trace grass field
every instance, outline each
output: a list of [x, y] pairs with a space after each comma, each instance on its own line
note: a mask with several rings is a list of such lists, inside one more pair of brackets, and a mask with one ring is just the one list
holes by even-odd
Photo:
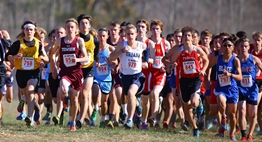
[[[216, 136], [216, 127], [211, 131], [202, 131], [199, 138], [197, 139], [192, 136], [192, 131], [186, 132], [180, 131], [180, 129], [174, 130], [173, 129], [167, 130], [161, 129], [155, 130], [151, 128], [149, 131], [142, 131], [135, 128], [130, 130], [126, 130], [121, 126], [117, 128], [112, 129], [108, 128], [103, 129], [98, 127], [99, 126], [92, 128], [85, 125], [82, 129], [75, 132], [69, 132], [69, 128], [66, 126], [54, 126], [53, 124], [46, 126], [43, 121], [42, 124], [37, 126], [33, 128], [27, 128], [24, 121], [19, 121], [15, 119], [18, 114], [16, 107], [19, 101], [14, 101], [10, 104], [5, 102], [5, 110], [3, 118], [3, 126], [0, 127], [0, 142], [5, 141], [13, 141], [17, 142], [24, 141], [28, 142], [33, 141], [44, 141], [48, 142], [57, 141], [94, 141], [98, 142], [103, 141], [108, 142], [112, 141], [129, 142], [165, 142], [169, 141], [176, 142], [187, 142], [191, 141], [212, 142], [229, 141], [229, 135], [225, 138], [220, 138]], [[262, 136], [254, 135], [254, 141], [262, 142]], [[240, 138], [240, 133], [237, 136], [238, 141]], [[66, 119], [68, 114], [66, 113]]]

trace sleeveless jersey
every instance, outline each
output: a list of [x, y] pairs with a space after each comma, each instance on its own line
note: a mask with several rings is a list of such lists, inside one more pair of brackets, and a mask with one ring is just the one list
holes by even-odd
[[196, 46], [194, 46], [192, 51], [189, 53], [185, 52], [184, 47], [185, 46], [182, 46], [182, 50], [179, 57], [180, 70], [181, 72], [180, 71], [180, 76], [184, 78], [194, 78], [199, 76], [200, 66], [199, 57], [197, 51]]
[[[90, 34], [89, 33], [90, 38], [89, 40], [84, 42], [85, 44], [85, 48], [87, 52], [88, 62], [84, 62], [80, 63], [82, 64], [82, 68], [86, 68], [91, 67], [94, 65], [94, 49], [96, 48], [94, 42], [94, 37]], [[82, 36], [85, 36], [81, 34], [79, 35], [77, 35], [83, 38]]]
[[65, 37], [64, 37], [62, 38], [61, 39], [61, 48], [59, 49], [60, 51], [60, 61], [59, 65], [61, 69], [63, 72], [67, 72], [69, 73], [75, 70], [80, 69], [81, 69], [81, 65], [78, 61], [78, 63], [73, 63], [72, 60], [75, 57], [79, 57], [80, 55], [80, 51], [77, 47], [77, 41], [78, 37], [75, 37], [72, 42], [68, 44], [64, 42]]
[[256, 77], [256, 67], [253, 60], [253, 55], [249, 55], [248, 59], [246, 60], [248, 61], [242, 62], [241, 63], [242, 79], [242, 81], [237, 81], [238, 85], [241, 90], [247, 90], [254, 85], [255, 85]]
[[151, 66], [154, 68], [160, 69], [163, 65], [162, 61], [161, 61], [162, 59], [165, 55], [165, 50], [166, 52], [165, 45], [165, 40], [163, 37], [160, 43], [161, 44], [155, 44], [155, 53], [154, 64]]
[[[256, 79], [261, 80], [262, 80], [262, 71], [261, 73], [260, 69], [257, 68], [256, 71]], [[253, 55], [257, 57], [262, 61], [262, 54], [256, 54], [254, 50], [250, 53]]]
[[[98, 55], [99, 55], [99, 59], [100, 67], [95, 67], [94, 74], [95, 79], [102, 81], [111, 81], [112, 79], [110, 66], [107, 61], [107, 60], [109, 57], [109, 51], [108, 44], [104, 50], [99, 52]], [[96, 60], [95, 63], [96, 65]]]
[[223, 55], [219, 55], [218, 58], [217, 65], [216, 63], [217, 76], [216, 85], [217, 83], [216, 88], [217, 91], [217, 88], [221, 88], [225, 87], [236, 86], [236, 80], [233, 78], [229, 76], [225, 76], [224, 74], [224, 70], [226, 70], [230, 73], [236, 74], [234, 73], [236, 73], [236, 69], [234, 65], [234, 61], [236, 57], [233, 55], [229, 61], [227, 63], [223, 61]]
[[32, 39], [36, 42], [35, 43], [33, 47], [29, 47], [24, 43], [24, 39], [22, 38], [20, 38], [20, 48], [18, 52], [23, 54], [23, 57], [19, 59], [15, 59], [14, 61], [14, 65], [16, 69], [21, 70], [34, 70], [39, 68], [39, 64], [41, 60], [39, 57], [39, 51], [40, 41], [36, 38]]
[[[121, 62], [120, 72], [124, 74], [125, 75], [131, 75], [139, 73], [142, 71], [142, 54], [143, 50], [142, 43], [137, 41], [138, 47], [135, 49], [130, 49], [128, 52], [124, 53], [119, 57]], [[127, 45], [127, 41], [124, 41], [124, 46]]]

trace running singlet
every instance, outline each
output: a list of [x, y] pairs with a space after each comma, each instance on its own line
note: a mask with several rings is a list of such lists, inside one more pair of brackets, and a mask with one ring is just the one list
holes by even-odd
[[38, 59], [39, 55], [40, 41], [36, 38], [32, 39], [36, 42], [33, 43], [35, 43], [33, 47], [29, 47], [24, 43], [24, 39], [22, 38], [20, 38], [20, 48], [18, 52], [23, 54], [23, 57], [19, 59], [15, 59], [14, 61], [14, 65], [17, 70], [34, 70], [39, 68], [39, 63], [40, 61]]
[[[229, 71], [227, 72], [231, 73], [235, 74], [236, 73], [236, 69], [234, 65], [234, 61], [236, 57], [233, 55], [229, 61], [227, 63], [223, 61], [223, 55], [219, 55], [218, 58], [217, 64], [216, 67], [217, 73], [217, 77], [216, 84], [220, 86], [219, 87], [225, 87], [236, 86], [236, 80], [233, 78], [229, 76], [225, 76], [224, 74], [224, 70]], [[219, 86], [215, 87], [217, 88]]]
[[[261, 80], [262, 80], [262, 71], [261, 73], [260, 69], [257, 68], [256, 71], [256, 79]], [[262, 54], [256, 54], [254, 50], [252, 53], [251, 51], [251, 54], [257, 57], [262, 61]]]
[[[99, 57], [99, 61], [100, 65], [99, 67], [95, 67], [94, 74], [94, 76], [96, 80], [105, 81], [111, 81], [112, 79], [110, 66], [107, 61], [107, 60], [109, 57], [109, 49], [107, 44], [107, 47], [102, 51], [101, 51], [98, 53]], [[96, 62], [95, 63], [96, 65]]]
[[[142, 69], [142, 56], [143, 48], [142, 43], [137, 41], [138, 47], [136, 49], [132, 49], [132, 48], [127, 52], [119, 56], [121, 63], [120, 72], [124, 74], [125, 75], [131, 75], [139, 73], [141, 73]], [[124, 40], [124, 45], [128, 45], [126, 40], [125, 42]]]
[[166, 52], [165, 45], [165, 40], [163, 37], [160, 43], [161, 44], [155, 44], [155, 53], [154, 64], [151, 66], [154, 68], [160, 69], [163, 65], [162, 61], [161, 61], [162, 59], [165, 55], [165, 50]]
[[246, 60], [248, 61], [242, 62], [241, 63], [242, 78], [242, 82], [238, 81], [238, 86], [242, 89], [244, 90], [249, 88], [253, 86], [255, 84], [256, 78], [255, 80], [256, 74], [256, 67], [253, 60], [253, 55], [249, 55], [248, 59]]
[[60, 61], [59, 65], [61, 69], [62, 72], [62, 69], [65, 73], [65, 71], [69, 73], [74, 70], [81, 69], [81, 65], [78, 61], [78, 63], [76, 63], [71, 60], [75, 57], [79, 57], [80, 52], [78, 48], [77, 47], [77, 41], [78, 37], [74, 37], [76, 38], [69, 44], [67, 44], [64, 42], [64, 38], [65, 37], [61, 38], [61, 48], [59, 49], [60, 51]]
[[80, 35], [79, 36], [83, 38], [85, 43], [85, 47], [87, 52], [88, 61], [86, 62], [82, 62], [81, 65], [82, 63], [82, 68], [92, 67], [94, 64], [94, 48], [95, 50], [94, 38], [90, 33], [89, 36], [90, 37], [89, 40], [85, 41], [86, 38], [84, 37], [89, 35], [84, 35], [80, 33]]
[[184, 78], [194, 78], [199, 76], [200, 66], [198, 54], [196, 50], [197, 50], [195, 45], [190, 53], [185, 52], [184, 47], [185, 46], [181, 46], [182, 50], [179, 57], [180, 70], [181, 72], [180, 71], [180, 76]]

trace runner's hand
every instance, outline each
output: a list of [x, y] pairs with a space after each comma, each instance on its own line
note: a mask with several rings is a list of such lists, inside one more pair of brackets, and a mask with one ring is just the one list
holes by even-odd
[[227, 70], [223, 70], [224, 75], [227, 76], [231, 76], [231, 72], [230, 74]]
[[165, 66], [162, 66], [160, 69], [161, 72], [166, 72]]
[[143, 70], [144, 69], [148, 69], [148, 63], [147, 62], [143, 62], [142, 65]]

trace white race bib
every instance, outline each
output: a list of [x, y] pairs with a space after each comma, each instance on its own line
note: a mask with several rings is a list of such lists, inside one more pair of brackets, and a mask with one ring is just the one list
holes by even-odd
[[164, 57], [160, 56], [155, 56], [154, 65], [155, 68], [161, 68], [163, 64], [162, 63], [162, 58]]
[[88, 61], [86, 62], [81, 62], [82, 65], [86, 65], [90, 64], [91, 57], [91, 53], [87, 53]]
[[100, 75], [108, 75], [108, 64], [102, 64], [104, 65], [100, 65], [97, 69], [97, 74]]
[[218, 77], [221, 88], [222, 87], [231, 85], [231, 80], [229, 76], [225, 76], [224, 74], [219, 74]]
[[41, 78], [42, 80], [46, 80], [47, 68], [43, 68], [41, 72]]
[[77, 62], [73, 63], [73, 59], [77, 56], [74, 54], [64, 54], [63, 57], [63, 61], [66, 67], [69, 67], [77, 65], [76, 64], [76, 63]]
[[252, 82], [252, 76], [250, 75], [243, 75], [242, 77], [241, 86], [244, 87], [251, 87], [253, 85]]
[[25, 70], [32, 70], [34, 67], [34, 58], [32, 57], [23, 57], [22, 60], [22, 68]]
[[183, 67], [185, 75], [186, 74], [192, 74], [196, 73], [196, 66], [195, 61], [185, 61], [187, 62], [183, 62]]

